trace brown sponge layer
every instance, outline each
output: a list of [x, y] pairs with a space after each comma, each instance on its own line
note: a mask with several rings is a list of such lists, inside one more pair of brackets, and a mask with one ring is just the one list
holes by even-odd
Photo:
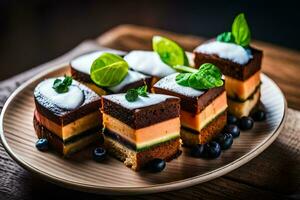
[[138, 171], [146, 165], [147, 163], [155, 158], [159, 158], [168, 161], [172, 160], [172, 159], [177, 157], [180, 153], [180, 140], [179, 138], [175, 139], [154, 147], [141, 152], [137, 152], [132, 150], [112, 139], [108, 137], [105, 137], [104, 144], [109, 153], [121, 161], [128, 167], [136, 171]]

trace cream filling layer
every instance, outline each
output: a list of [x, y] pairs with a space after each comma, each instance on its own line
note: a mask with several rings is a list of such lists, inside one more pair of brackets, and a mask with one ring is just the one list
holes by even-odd
[[203, 110], [200, 113], [196, 114], [191, 113], [183, 110], [181, 110], [181, 114], [180, 118], [182, 126], [195, 130], [199, 132], [208, 124], [213, 120], [220, 114], [226, 110], [227, 106], [227, 101], [226, 92], [224, 92], [215, 99]]
[[98, 140], [96, 139], [99, 138], [98, 132], [94, 134], [90, 135], [84, 137], [79, 140], [75, 141], [71, 143], [69, 143], [63, 146], [63, 155], [67, 155], [78, 151], [92, 143]]
[[253, 96], [253, 97], [243, 102], [233, 101], [235, 100], [228, 99], [228, 111], [237, 117], [239, 117], [239, 118], [244, 116], [248, 116], [252, 110], [257, 104], [260, 98], [260, 90], [258, 89], [256, 93]]
[[258, 71], [250, 77], [247, 80], [243, 81], [227, 76], [225, 76], [225, 88], [228, 96], [233, 98], [237, 97], [242, 100], [245, 100], [251, 96], [260, 83], [261, 82], [260, 75], [260, 71]]
[[169, 140], [180, 136], [180, 121], [179, 117], [171, 119], [142, 128], [138, 129], [134, 129], [126, 124], [115, 118], [107, 114], [103, 113], [103, 124], [105, 128], [113, 132], [118, 134], [130, 142], [136, 145], [137, 148], [140, 148], [158, 143], [164, 142]]
[[37, 115], [38, 121], [46, 128], [50, 131], [55, 134], [63, 140], [65, 140], [71, 137], [76, 135], [100, 125], [100, 111], [93, 112], [66, 125], [62, 126], [50, 120], [41, 114], [36, 111], [35, 111]]

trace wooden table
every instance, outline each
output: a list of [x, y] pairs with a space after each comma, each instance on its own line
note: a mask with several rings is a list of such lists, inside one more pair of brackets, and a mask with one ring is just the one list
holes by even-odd
[[[289, 108], [288, 112], [287, 121], [283, 130], [275, 142], [266, 150], [260, 155], [245, 165], [226, 175], [217, 179], [182, 190], [164, 193], [131, 197], [127, 196], [119, 197], [94, 195], [63, 188], [47, 182], [39, 178], [34, 176], [19, 166], [10, 158], [0, 144], [0, 199], [25, 199], [42, 198], [93, 199], [101, 199], [105, 198], [110, 199], [175, 199], [246, 199], [250, 198], [263, 199], [283, 199], [287, 198], [300, 199], [300, 111], [300, 77], [300, 52], [298, 52], [262, 42], [254, 41], [254, 46], [264, 50], [263, 72], [270, 76], [278, 84], [285, 94], [287, 99]], [[99, 48], [99, 45], [123, 50], [140, 49], [151, 49], [151, 39], [153, 35], [163, 35], [175, 40], [181, 44], [187, 50], [191, 50], [197, 46], [204, 38], [193, 36], [176, 34], [151, 28], [128, 25], [121, 25], [103, 34], [95, 40], [85, 41], [68, 53], [54, 60], [0, 83], [0, 106], [2, 107], [8, 95], [21, 83], [38, 72], [55, 65], [69, 60], [73, 57], [82, 53]]]

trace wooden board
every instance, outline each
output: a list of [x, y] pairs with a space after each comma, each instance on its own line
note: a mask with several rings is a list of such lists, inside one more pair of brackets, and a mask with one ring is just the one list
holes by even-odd
[[[260, 155], [245, 165], [224, 176], [208, 182], [174, 192], [169, 192], [150, 195], [135, 196], [134, 199], [227, 199], [252, 199], [256, 198], [267, 199], [276, 199], [295, 198], [299, 199], [300, 193], [300, 112], [290, 108], [288, 111], [286, 123], [281, 133], [274, 143]], [[0, 144], [0, 199], [32, 199], [46, 196], [52, 198], [91, 199], [131, 199], [134, 197], [115, 197], [95, 195], [63, 188], [45, 181], [33, 175], [21, 167], [9, 157], [2, 146]], [[142, 49], [151, 49], [150, 41], [152, 34], [162, 35], [166, 35], [176, 40], [191, 50], [203, 39], [198, 37], [176, 34], [156, 29], [142, 27], [130, 25], [122, 25], [108, 31], [97, 39], [101, 45], [128, 50], [138, 47]], [[260, 42], [255, 42], [265, 50], [265, 55], [272, 54], [276, 62], [272, 62], [270, 58], [270, 66], [277, 65], [277, 61], [287, 59], [289, 62], [278, 71], [274, 70], [277, 75], [273, 77], [272, 71], [266, 73], [272, 77], [285, 93], [289, 105], [294, 108], [300, 109], [300, 100], [292, 96], [299, 93], [299, 85], [296, 77], [300, 72], [299, 61], [300, 53], [298, 52], [273, 45]], [[7, 97], [18, 85], [31, 77], [38, 72], [45, 70], [52, 66], [65, 62], [78, 55], [94, 49], [99, 49], [99, 43], [92, 40], [83, 42], [71, 51], [60, 57], [52, 61], [0, 83], [0, 107], [1, 109]], [[295, 75], [287, 78], [286, 74], [293, 74]], [[288, 89], [284, 88], [288, 85]]]

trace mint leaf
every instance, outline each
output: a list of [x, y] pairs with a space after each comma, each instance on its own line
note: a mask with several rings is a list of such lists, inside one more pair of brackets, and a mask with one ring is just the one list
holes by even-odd
[[66, 86], [70, 86], [72, 83], [72, 77], [70, 76], [66, 76], [65, 74], [63, 82]]
[[148, 97], [147, 89], [147, 85], [143, 85], [145, 86], [142, 86], [138, 88], [134, 89], [130, 89], [126, 92], [125, 97], [127, 101], [132, 102], [136, 101], [138, 98], [138, 96]]
[[217, 41], [229, 43], [234, 43], [235, 41], [235, 39], [232, 33], [230, 32], [226, 32], [219, 34], [216, 39]]
[[137, 90], [135, 89], [129, 89], [126, 94], [125, 97], [127, 101], [132, 102], [136, 101], [138, 97], [138, 95], [139, 95]]
[[127, 75], [129, 66], [128, 65], [126, 61], [121, 57], [117, 55], [110, 53], [104, 53], [98, 58], [93, 62], [90, 71], [90, 76], [93, 81], [98, 85], [104, 87], [109, 87], [114, 86], [120, 83]]
[[192, 74], [193, 73], [181, 73], [177, 75], [175, 81], [176, 79], [176, 82], [180, 85], [185, 86], [189, 86], [189, 81], [188, 81], [190, 77]]
[[251, 36], [250, 30], [247, 23], [244, 13], [240, 13], [237, 17], [236, 16], [232, 25], [232, 33], [235, 39], [235, 43], [243, 47], [247, 47], [250, 44]]
[[180, 46], [175, 42], [167, 38], [159, 36], [154, 36], [152, 40], [152, 45], [153, 49], [160, 57], [160, 58], [163, 62], [171, 67], [173, 67], [177, 65], [189, 65], [188, 59], [186, 54], [182, 47]]
[[137, 88], [137, 91], [139, 96], [148, 97], [147, 89], [147, 85], [144, 85], [144, 86]]
[[206, 63], [202, 65], [201, 65], [198, 71], [197, 72], [189, 73], [181, 73], [176, 76], [176, 83], [180, 85], [185, 86], [191, 87], [195, 89], [202, 90], [208, 89], [216, 87], [219, 87], [223, 85], [223, 81], [221, 78], [222, 75], [219, 69], [214, 65], [210, 63]]
[[69, 87], [72, 83], [72, 77], [68, 76], [65, 76], [64, 79], [65, 80], [57, 79], [54, 80], [52, 88], [58, 93], [64, 93], [68, 92]]

